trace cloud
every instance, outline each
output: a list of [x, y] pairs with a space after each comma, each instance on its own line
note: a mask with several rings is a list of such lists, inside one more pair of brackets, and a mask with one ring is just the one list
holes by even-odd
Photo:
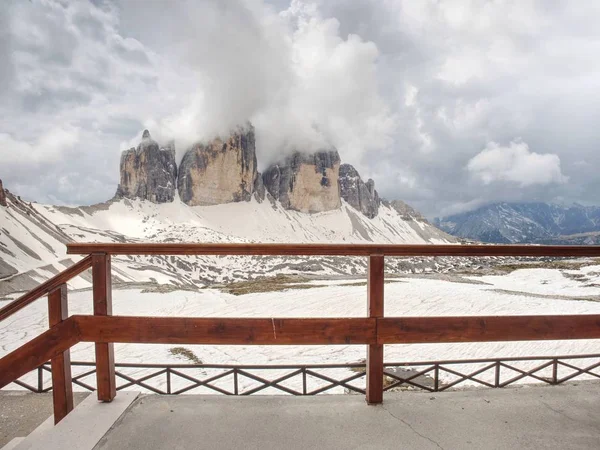
[[[373, 178], [382, 197], [402, 199], [429, 216], [495, 201], [574, 201], [597, 204], [600, 180], [593, 168], [600, 166], [600, 130], [594, 121], [600, 111], [600, 39], [597, 32], [600, 10], [599, 2], [536, 2], [369, 0], [261, 0], [146, 2], [141, 9], [136, 1], [114, 0], [67, 2], [54, 0], [6, 1], [0, 12], [0, 132], [2, 136], [0, 178], [12, 189], [41, 202], [90, 203], [111, 198], [117, 185], [120, 148], [137, 144], [141, 131], [147, 127], [158, 141], [176, 137], [179, 155], [191, 141], [209, 138], [249, 119], [256, 126], [258, 155], [262, 166], [293, 148], [309, 150], [335, 144], [345, 162], [353, 163], [365, 178]], [[77, 143], [54, 146], [41, 164], [35, 161], [44, 155], [38, 144], [55, 130], [77, 130]], [[501, 169], [485, 163], [497, 153], [487, 142], [508, 150], [497, 156]], [[521, 136], [529, 151], [510, 149], [515, 136]], [[33, 154], [20, 162], [12, 155]], [[47, 170], [67, 177], [46, 176]], [[472, 160], [477, 170], [466, 170]]]
[[[227, 134], [234, 127], [251, 120], [256, 129], [259, 161], [263, 167], [291, 150], [312, 151], [333, 145], [339, 149], [345, 160], [359, 162], [367, 152], [391, 145], [397, 118], [379, 91], [377, 73], [378, 50], [376, 45], [352, 34], [344, 38], [340, 36], [339, 21], [334, 18], [324, 18], [316, 6], [295, 1], [279, 14], [259, 2], [248, 1], [228, 2], [209, 1], [205, 2], [180, 2], [177, 11], [161, 22], [169, 29], [172, 21], [185, 24], [183, 17], [194, 17], [198, 20], [177, 46], [178, 58], [195, 76], [192, 92], [187, 96], [188, 102], [180, 109], [162, 117], [157, 114], [145, 123], [159, 139], [174, 138], [178, 149], [184, 149], [193, 142]], [[222, 24], [228, 24], [227, 37], [223, 36]]]
[[67, 155], [79, 141], [79, 129], [71, 127], [50, 129], [42, 135], [33, 143], [22, 141], [15, 139], [10, 135], [5, 133], [0, 133], [0, 159], [4, 165], [11, 166], [27, 166], [33, 164], [40, 164], [54, 162]]
[[559, 184], [568, 182], [568, 178], [562, 174], [560, 159], [556, 154], [542, 154], [531, 152], [527, 143], [520, 140], [510, 141], [509, 146], [502, 146], [495, 142], [491, 142], [478, 154], [468, 162], [467, 169], [475, 178], [488, 185], [494, 182], [505, 182], [516, 183], [523, 188], [534, 185], [545, 185], [555, 183]]

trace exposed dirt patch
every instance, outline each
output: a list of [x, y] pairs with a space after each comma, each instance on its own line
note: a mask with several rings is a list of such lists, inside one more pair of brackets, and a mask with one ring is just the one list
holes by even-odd
[[564, 260], [539, 261], [531, 262], [525, 262], [521, 263], [517, 262], [508, 264], [500, 264], [493, 267], [497, 270], [506, 273], [510, 273], [516, 270], [525, 269], [546, 269], [569, 270], [579, 270], [583, 267], [600, 264], [600, 258], [594, 258], [592, 259], [588, 259], [584, 261]]
[[263, 277], [252, 280], [242, 281], [232, 283], [225, 285], [214, 285], [211, 287], [216, 287], [223, 291], [235, 295], [243, 295], [252, 293], [275, 292], [282, 291], [288, 289], [307, 289], [326, 286], [325, 285], [307, 284], [308, 278], [296, 275], [287, 275], [279, 274], [274, 277]]
[[173, 347], [169, 349], [169, 353], [180, 358], [195, 364], [203, 364], [203, 361], [199, 358], [197, 356], [193, 351], [185, 347]]

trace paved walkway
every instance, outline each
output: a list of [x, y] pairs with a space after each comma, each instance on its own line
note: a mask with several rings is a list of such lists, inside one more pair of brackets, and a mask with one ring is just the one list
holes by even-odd
[[474, 390], [440, 393], [406, 392], [386, 395], [384, 406], [367, 406], [362, 396], [351, 395], [306, 397], [141, 396], [97, 445], [96, 449], [251, 449], [479, 449], [600, 449], [600, 383], [584, 382], [577, 385]]
[[[38, 394], [26, 391], [0, 391], [0, 449], [14, 438], [26, 436], [53, 414], [52, 393]], [[82, 400], [88, 396], [90, 392], [74, 392], [74, 401], [75, 405], [79, 404]]]

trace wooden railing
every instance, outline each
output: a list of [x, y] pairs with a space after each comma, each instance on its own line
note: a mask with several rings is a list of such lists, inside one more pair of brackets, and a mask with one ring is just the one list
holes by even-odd
[[[523, 256], [546, 257], [600, 257], [600, 246], [513, 246], [463, 245], [336, 245], [314, 244], [88, 244], [67, 244], [67, 253], [88, 255], [81, 261], [0, 310], [1, 321], [42, 296], [48, 295], [50, 329], [34, 339], [0, 359], [0, 389], [51, 359], [55, 422], [61, 421], [73, 407], [69, 348], [79, 342], [95, 342], [97, 390], [99, 401], [110, 402], [117, 395], [113, 343], [164, 343], [230, 345], [334, 345], [367, 344], [366, 397], [368, 403], [377, 404], [383, 401], [384, 344], [417, 343], [592, 339], [600, 338], [600, 315], [438, 317], [384, 317], [384, 256]], [[307, 255], [368, 256], [367, 318], [209, 318], [112, 316], [111, 255]], [[68, 316], [66, 282], [91, 266], [93, 282], [93, 316]]]

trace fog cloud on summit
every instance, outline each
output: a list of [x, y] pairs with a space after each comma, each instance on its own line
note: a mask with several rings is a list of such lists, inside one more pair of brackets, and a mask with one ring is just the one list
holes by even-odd
[[600, 6], [597, 2], [336, 0], [306, 1], [260, 0], [149, 2], [110, 1], [68, 2], [55, 0], [9, 1], [0, 12], [0, 58], [8, 63], [0, 67], [0, 180], [27, 199], [53, 203], [84, 204], [110, 199], [117, 187], [120, 150], [137, 145], [144, 127], [160, 142], [174, 137], [180, 157], [190, 143], [223, 134], [249, 120], [256, 127], [258, 159], [262, 167], [293, 149], [308, 151], [335, 145], [344, 161], [356, 166], [364, 178], [373, 177], [382, 197], [402, 199], [431, 217], [466, 210], [493, 201], [545, 201], [597, 203], [600, 130], [595, 124], [600, 108], [600, 31]]

